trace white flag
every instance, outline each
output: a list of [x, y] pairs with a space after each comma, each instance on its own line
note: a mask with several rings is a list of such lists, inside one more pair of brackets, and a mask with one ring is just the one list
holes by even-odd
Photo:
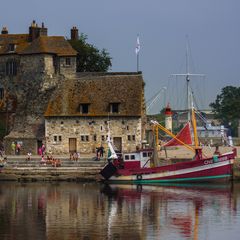
[[135, 49], [136, 54], [138, 54], [140, 50], [140, 43], [139, 36], [137, 36], [136, 48]]

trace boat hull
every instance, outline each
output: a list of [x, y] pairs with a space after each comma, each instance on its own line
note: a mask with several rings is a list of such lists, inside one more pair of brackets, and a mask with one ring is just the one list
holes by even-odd
[[118, 169], [116, 173], [108, 179], [109, 182], [128, 183], [144, 184], [153, 183], [163, 183], [190, 182], [211, 182], [228, 181], [232, 179], [233, 173], [234, 153], [224, 155], [220, 156], [216, 159], [212, 158], [197, 160], [190, 161], [181, 163], [172, 164], [164, 166], [152, 168], [130, 169]]

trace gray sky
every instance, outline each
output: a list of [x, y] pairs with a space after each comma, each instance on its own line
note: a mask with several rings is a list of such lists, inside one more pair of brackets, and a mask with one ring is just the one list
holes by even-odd
[[147, 100], [163, 87], [167, 87], [166, 93], [160, 95], [160, 101], [152, 110], [152, 112], [160, 110], [163, 106], [162, 102], [170, 102], [173, 108], [182, 108], [187, 97], [178, 98], [184, 95], [185, 82], [183, 78], [169, 77], [174, 73], [185, 73], [186, 69], [185, 57], [186, 53], [186, 34], [189, 40], [191, 52], [190, 59], [190, 72], [207, 74], [205, 78], [195, 78], [191, 81], [194, 92], [196, 96], [199, 108], [207, 108], [210, 102], [214, 101], [221, 88], [228, 85], [240, 86], [240, 0], [131, 0], [86, 0], [70, 0], [66, 1], [52, 0], [14, 0], [1, 2], [0, 27], [7, 26], [10, 33], [28, 33], [28, 28], [33, 19], [39, 23], [44, 22], [48, 30], [49, 35], [61, 35], [69, 37], [70, 28], [76, 24], [80, 31], [88, 36], [88, 42], [101, 49], [106, 48], [112, 58], [112, 71], [136, 71], [136, 58], [135, 49], [137, 33], [139, 34], [141, 47], [140, 54], [140, 69], [143, 73], [146, 84], [145, 92]]

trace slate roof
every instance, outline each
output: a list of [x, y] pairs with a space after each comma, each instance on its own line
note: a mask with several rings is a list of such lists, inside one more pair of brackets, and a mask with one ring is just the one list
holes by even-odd
[[[0, 55], [13, 54], [38, 54], [42, 53], [55, 54], [59, 56], [76, 56], [77, 52], [75, 51], [64, 37], [60, 36], [41, 36], [32, 42], [29, 41], [29, 35], [27, 34], [0, 34]], [[17, 45], [15, 51], [9, 51], [9, 44], [13, 44]]]
[[[115, 75], [107, 74], [100, 76], [88, 76], [75, 79], [66, 79], [52, 96], [52, 98], [49, 102], [47, 109], [45, 113], [45, 117], [62, 116], [109, 116], [109, 103], [120, 103], [120, 109], [119, 113], [110, 113], [110, 116], [142, 116], [144, 100], [144, 84], [142, 74], [135, 74]], [[89, 113], [85, 114], [81, 114], [79, 108], [80, 105], [85, 103], [89, 104]]]

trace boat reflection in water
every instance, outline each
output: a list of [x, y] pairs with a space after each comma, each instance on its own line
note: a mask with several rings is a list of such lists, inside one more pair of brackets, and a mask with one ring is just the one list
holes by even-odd
[[[106, 185], [102, 188], [102, 192], [112, 199], [113, 199], [109, 216], [109, 226], [121, 224], [121, 219], [123, 214], [136, 213], [136, 221], [140, 223], [143, 240], [150, 236], [154, 239], [225, 239], [228, 237], [237, 236], [240, 232], [235, 226], [237, 232], [226, 233], [233, 227], [231, 223], [237, 214], [236, 209], [236, 199], [234, 200], [232, 185], [208, 185], [210, 184], [200, 185], [195, 184], [187, 185], [147, 185], [124, 185]], [[239, 222], [239, 213], [238, 215], [238, 224]], [[125, 224], [131, 224], [130, 222]]]

